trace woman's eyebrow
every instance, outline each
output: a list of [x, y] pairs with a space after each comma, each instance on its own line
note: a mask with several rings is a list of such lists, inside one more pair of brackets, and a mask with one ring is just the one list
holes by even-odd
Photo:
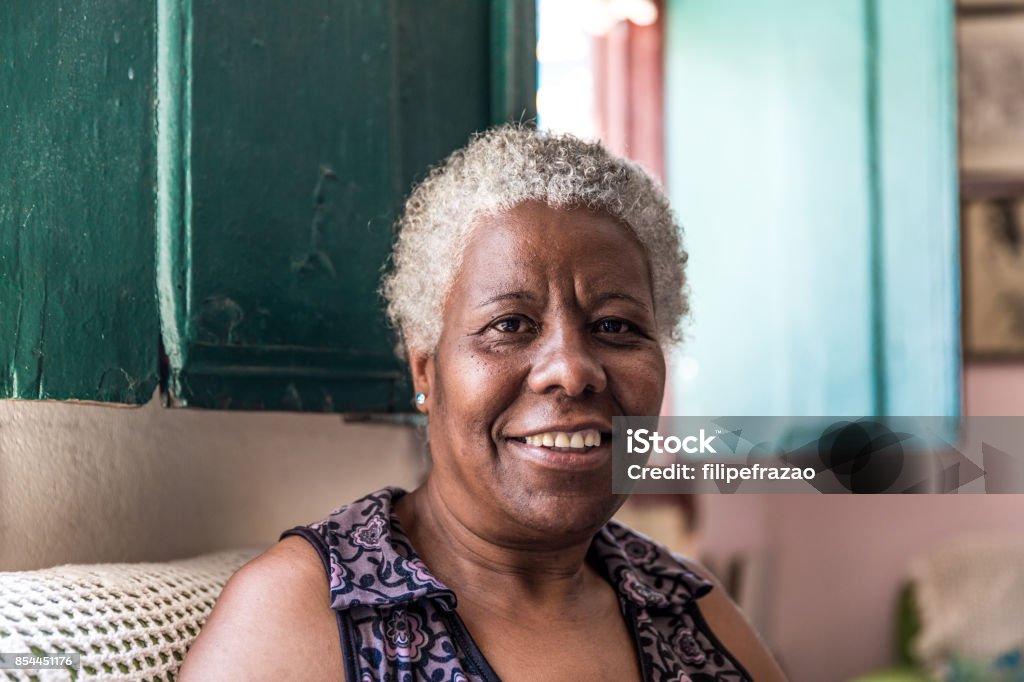
[[520, 300], [535, 301], [536, 297], [528, 291], [512, 291], [493, 296], [478, 304], [477, 307], [484, 307], [493, 303], [508, 300]]
[[[595, 297], [594, 303], [598, 305], [602, 304], [610, 300], [621, 300], [629, 302], [637, 306], [643, 310], [649, 312], [650, 306], [639, 298], [622, 292], [604, 292]], [[531, 292], [525, 291], [513, 291], [495, 295], [488, 298], [477, 305], [478, 308], [487, 306], [497, 302], [508, 300], [523, 300], [532, 302], [538, 299]]]
[[601, 304], [611, 300], [623, 300], [634, 304], [644, 310], [649, 312], [651, 306], [640, 299], [629, 294], [618, 292], [606, 292], [596, 296], [594, 300], [595, 304]]

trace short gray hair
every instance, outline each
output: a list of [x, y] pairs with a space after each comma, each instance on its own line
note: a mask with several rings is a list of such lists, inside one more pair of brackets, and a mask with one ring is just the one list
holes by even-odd
[[380, 292], [387, 302], [387, 317], [399, 334], [397, 351], [402, 358], [406, 349], [433, 353], [441, 333], [443, 307], [461, 265], [463, 250], [480, 217], [500, 213], [528, 201], [540, 201], [553, 208], [583, 208], [605, 212], [629, 227], [645, 250], [651, 271], [658, 340], [666, 347], [681, 340], [680, 322], [689, 309], [685, 275], [687, 252], [683, 249], [680, 229], [661, 186], [637, 164], [614, 155], [599, 143], [585, 142], [571, 135], [543, 132], [513, 123], [475, 135], [466, 147], [453, 153], [415, 188], [404, 206], [391, 256], [391, 270], [384, 276]]

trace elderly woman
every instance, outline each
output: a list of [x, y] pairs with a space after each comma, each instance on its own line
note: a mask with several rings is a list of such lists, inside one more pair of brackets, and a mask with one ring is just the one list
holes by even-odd
[[411, 493], [388, 487], [341, 508], [316, 524], [286, 532], [281, 542], [240, 570], [229, 582], [181, 671], [184, 680], [493, 680], [778, 680], [784, 677], [732, 602], [702, 569], [609, 519], [625, 500], [611, 491], [611, 435], [613, 415], [657, 415], [666, 379], [665, 348], [678, 339], [680, 320], [687, 310], [680, 232], [663, 193], [644, 171], [595, 144], [520, 127], [504, 127], [479, 135], [432, 173], [408, 199], [383, 292], [413, 376], [416, 408], [428, 417], [432, 468], [422, 485]]

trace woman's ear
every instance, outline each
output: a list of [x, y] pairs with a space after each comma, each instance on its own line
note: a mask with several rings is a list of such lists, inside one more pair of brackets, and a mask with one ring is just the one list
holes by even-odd
[[409, 349], [408, 354], [415, 394], [414, 401], [416, 408], [424, 414], [428, 414], [431, 401], [431, 390], [433, 386], [434, 368], [434, 359], [432, 354], [420, 351], [414, 351]]

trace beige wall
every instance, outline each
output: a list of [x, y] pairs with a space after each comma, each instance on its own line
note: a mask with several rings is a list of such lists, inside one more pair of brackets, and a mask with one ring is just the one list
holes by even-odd
[[0, 570], [29, 569], [74, 562], [160, 560], [187, 556], [221, 548], [272, 544], [283, 529], [319, 519], [335, 507], [388, 483], [412, 487], [417, 477], [420, 447], [415, 432], [410, 427], [346, 424], [336, 415], [220, 412], [161, 408], [155, 401], [136, 409], [65, 403], [0, 401]]

